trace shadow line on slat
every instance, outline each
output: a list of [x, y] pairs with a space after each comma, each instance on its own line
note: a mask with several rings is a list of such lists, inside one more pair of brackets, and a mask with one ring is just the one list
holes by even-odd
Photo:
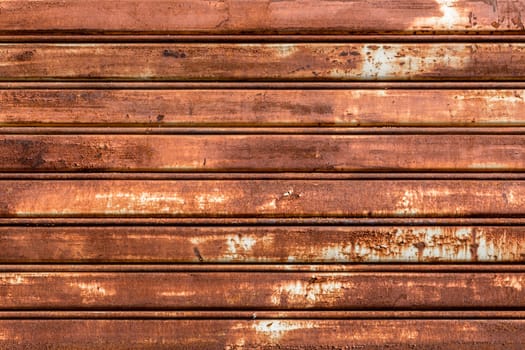
[[351, 43], [372, 42], [404, 43], [417, 42], [432, 42], [436, 43], [463, 42], [525, 42], [525, 35], [516, 33], [486, 34], [424, 34], [420, 35], [408, 34], [377, 34], [361, 35], [357, 34], [329, 35], [306, 34], [302, 35], [275, 35], [271, 34], [265, 35], [241, 34], [223, 35], [219, 34], [215, 35], [161, 34], [91, 34], [87, 35], [71, 34], [62, 34], [36, 33], [34, 34], [0, 34], [0, 43], [131, 43], [150, 43], [154, 42], [165, 43], [191, 42], [208, 43], [267, 43], [271, 42], [286, 43], [300, 43], [304, 42], [327, 43], [336, 43], [347, 42]]
[[324, 218], [320, 217], [314, 218], [131, 218], [127, 217], [115, 218], [104, 217], [100, 218], [59, 218], [55, 217], [21, 218], [0, 218], [0, 225], [7, 226], [105, 226], [135, 226], [139, 225], [158, 226], [218, 226], [222, 227], [243, 226], [252, 226], [256, 225], [265, 226], [359, 226], [401, 225], [406, 226], [433, 225], [446, 226], [525, 226], [525, 217], [519, 218], [415, 218], [408, 220], [404, 218]]
[[190, 81], [183, 82], [151, 81], [92, 81], [54, 81], [29, 80], [25, 81], [0, 81], [0, 89], [91, 89], [95, 90], [104, 89], [148, 89], [163, 90], [170, 89], [174, 90], [181, 89], [266, 89], [296, 89], [300, 90], [309, 89], [370, 89], [374, 90], [381, 89], [460, 89], [525, 89], [525, 82], [519, 81], [488, 81], [484, 82], [476, 81], [406, 81], [402, 82], [382, 81], [324, 82], [320, 81], [316, 82], [251, 82], [247, 81], [237, 82], [232, 81], [224, 82], [214, 82], [208, 81], [204, 82]]
[[416, 126], [395, 126], [357, 127], [353, 126], [343, 127], [297, 127], [293, 126], [265, 127], [248, 126], [242, 127], [229, 127], [225, 126], [207, 127], [168, 127], [160, 125], [146, 127], [122, 126], [115, 126], [110, 124], [105, 127], [79, 126], [52, 127], [46, 126], [26, 126], [20, 127], [0, 126], [0, 134], [32, 135], [36, 134], [55, 135], [82, 135], [86, 134], [93, 135], [119, 135], [123, 134], [130, 135], [242, 135], [280, 135], [284, 134], [303, 135], [422, 135], [525, 135], [525, 127], [520, 125], [467, 127], [433, 126], [426, 127]]
[[91, 172], [80, 171], [62, 172], [0, 172], [0, 181], [5, 180], [91, 180], [200, 180], [349, 180], [364, 180], [377, 181], [393, 179], [398, 180], [498, 180], [506, 181], [515, 180], [525, 180], [525, 171], [515, 171], [510, 169], [506, 171], [490, 171], [482, 172], [478, 171], [466, 172], [461, 171], [453, 172], [431, 170], [422, 172], [418, 171], [406, 172], [408, 171], [360, 172], [274, 172], [255, 172], [251, 171], [241, 172], [208, 171], [198, 172], [164, 172], [160, 171], [144, 172], [118, 172], [110, 171], [106, 172], [98, 170]]
[[470, 311], [466, 310], [458, 311], [416, 311], [412, 310], [380, 311], [272, 311], [258, 310], [236, 311], [151, 311], [147, 310], [139, 311], [108, 311], [100, 310], [78, 311], [66, 311], [18, 310], [16, 311], [0, 311], [0, 319], [239, 319], [243, 320], [270, 319], [521, 319], [525, 318], [525, 311], [520, 310], [504, 311], [494, 311], [490, 310]]
[[465, 263], [461, 264], [455, 263], [444, 264], [440, 263], [398, 263], [394, 264], [388, 263], [365, 264], [361, 263], [353, 263], [343, 264], [339, 263], [293, 264], [276, 263], [272, 264], [264, 263], [259, 264], [253, 263], [217, 263], [211, 264], [203, 263], [199, 264], [191, 263], [180, 264], [150, 263], [123, 264], [115, 263], [85, 264], [55, 263], [51, 264], [43, 263], [21, 264], [0, 264], [0, 272], [18, 272], [22, 273], [29, 272], [68, 272], [89, 273], [104, 272], [127, 273], [136, 273], [140, 272], [157, 273], [195, 272], [206, 273], [226, 272], [237, 273], [254, 272], [279, 274], [283, 272], [290, 273], [322, 273], [361, 273], [365, 274], [386, 273], [462, 273], [494, 273], [513, 272], [520, 273], [525, 272], [525, 265], [513, 263], [487, 263], [481, 264]]

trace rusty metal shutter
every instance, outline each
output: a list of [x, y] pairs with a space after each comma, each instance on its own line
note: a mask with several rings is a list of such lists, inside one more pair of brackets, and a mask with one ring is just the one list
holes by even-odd
[[525, 345], [525, 176], [525, 36], [521, 13], [525, 8], [524, 0], [356, 0], [352, 1], [284, 0], [124, 0], [7, 0], [0, 4], [0, 349], [408, 349], [522, 349]]

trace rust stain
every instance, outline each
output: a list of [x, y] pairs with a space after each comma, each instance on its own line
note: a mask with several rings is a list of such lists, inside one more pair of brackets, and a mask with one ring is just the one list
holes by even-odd
[[[128, 1], [118, 6], [110, 2], [101, 5], [96, 1], [91, 0], [80, 3], [69, 0], [58, 4], [52, 1], [39, 1], [27, 6], [23, 0], [3, 2], [1, 8], [5, 18], [0, 29], [8, 32], [19, 32], [50, 31], [70, 33], [141, 33], [182, 34], [297, 34], [400, 33], [404, 34], [421, 33], [489, 33], [495, 30], [506, 30], [519, 31], [521, 27], [514, 25], [510, 19], [518, 17], [524, 6], [520, 2], [508, 0], [492, 1], [437, 0], [397, 1], [361, 1], [357, 2], [325, 1], [321, 4], [315, 0], [295, 1], [277, 1], [259, 0], [247, 2], [240, 0], [196, 3], [189, 0], [179, 0], [172, 2], [161, 0], [150, 1], [148, 6], [141, 0]], [[505, 23], [502, 27], [495, 28], [491, 25], [494, 21]], [[62, 18], [67, 13], [67, 19], [57, 23], [56, 18]]]
[[[160, 122], [166, 126], [343, 126], [525, 126], [525, 121], [521, 112], [525, 106], [524, 91], [519, 89], [496, 90], [492, 89], [474, 90], [440, 89], [418, 90], [403, 89], [339, 90], [242, 90], [238, 89], [222, 90], [104, 90], [71, 90], [7, 89], [0, 92], [3, 107], [0, 111], [0, 123], [5, 126], [24, 125], [75, 125], [84, 124], [96, 126], [105, 125], [156, 125]], [[136, 149], [135, 157], [139, 156], [141, 150]]]
[[279, 284], [273, 287], [274, 292], [272, 293], [271, 300], [272, 304], [276, 305], [291, 304], [299, 304], [308, 303], [315, 304], [321, 300], [328, 305], [337, 303], [338, 299], [344, 297], [344, 293], [343, 289], [348, 288], [352, 288], [346, 283], [344, 284], [336, 280], [328, 279], [324, 277], [317, 277], [314, 275], [307, 280], [309, 281], [299, 281], [283, 284]]
[[[0, 170], [9, 171], [117, 171], [133, 172], [144, 171], [175, 171], [179, 172], [200, 171], [269, 171], [273, 172], [296, 171], [310, 172], [333, 171], [422, 171], [520, 171], [525, 169], [525, 153], [522, 147], [525, 138], [520, 135], [290, 135], [214, 135], [200, 136], [182, 135], [175, 138], [164, 135], [152, 135], [148, 137], [133, 135], [107, 135], [103, 136], [81, 135], [72, 136], [66, 135], [55, 136], [43, 135], [6, 135], [0, 138]], [[226, 199], [222, 193], [213, 192], [200, 195], [196, 198], [202, 210], [216, 203], [223, 203]], [[418, 193], [407, 190], [398, 204], [399, 214], [411, 213], [410, 203], [417, 199]], [[292, 201], [301, 199], [301, 193], [290, 188], [275, 199], [276, 206], [283, 200]], [[145, 196], [145, 194], [114, 194], [112, 199]], [[264, 205], [272, 209], [274, 203], [270, 202]], [[509, 193], [509, 202], [515, 198]]]
[[93, 262], [152, 262], [263, 263], [335, 263], [358, 262], [388, 263], [417, 262], [522, 262], [525, 255], [525, 242], [520, 227], [490, 227], [446, 226], [424, 227], [419, 226], [405, 227], [285, 227], [232, 227], [228, 228], [185, 227], [163, 228], [145, 227], [133, 228], [127, 227], [93, 228], [0, 228], [0, 249], [5, 252], [0, 259], [3, 263], [30, 262], [56, 262], [67, 261], [80, 263]]
[[[49, 216], [58, 217], [107, 216], [134, 216], [157, 215], [177, 217], [254, 217], [311, 217], [316, 216], [339, 217], [465, 217], [509, 215], [521, 215], [524, 211], [522, 198], [525, 188], [523, 181], [471, 180], [379, 180], [370, 182], [366, 180], [352, 180], [352, 186], [345, 180], [237, 180], [182, 180], [178, 181], [158, 180], [153, 184], [135, 180], [106, 180], [94, 181], [86, 180], [18, 181], [2, 180], [0, 184], [0, 192], [3, 196], [2, 217], [28, 217]], [[200, 196], [211, 193], [221, 193], [225, 201], [208, 201], [203, 211]], [[296, 198], [278, 200], [291, 189], [300, 196]], [[416, 195], [407, 202], [407, 191]]]
[[[97, 272], [72, 273], [64, 272], [44, 273], [21, 273], [23, 280], [0, 284], [0, 292], [5, 295], [0, 304], [4, 310], [28, 309], [37, 310], [46, 309], [143, 310], [146, 304], [150, 310], [174, 309], [187, 310], [204, 309], [237, 310], [239, 305], [248, 310], [258, 309], [287, 311], [304, 309], [331, 310], [367, 310], [380, 309], [393, 311], [410, 309], [419, 310], [436, 310], [443, 308], [450, 310], [523, 308], [525, 291], [523, 273], [506, 273], [474, 272], [470, 273], [406, 272], [331, 273], [319, 272], [314, 275], [303, 272], [175, 272], [124, 272]], [[3, 279], [11, 278], [13, 274], [2, 274]]]
[[[303, 43], [283, 44], [274, 43], [248, 44], [186, 44], [180, 43], [167, 46], [160, 44], [130, 44], [123, 46], [112, 44], [97, 44], [96, 51], [89, 44], [69, 44], [65, 47], [58, 44], [4, 44], [0, 50], [0, 59], [7, 62], [0, 66], [3, 80], [51, 79], [90, 80], [201, 81], [328, 81], [377, 81], [468, 80], [472, 81], [489, 80], [521, 80], [525, 74], [524, 63], [520, 58], [525, 49], [522, 43], [501, 44], [497, 43], [438, 43], [372, 44], [361, 43], [349, 44]], [[20, 65], [18, 61], [8, 59], [13, 55], [23, 55], [29, 48], [35, 52], [30, 64]], [[341, 52], [360, 53], [341, 57]]]
[[524, 347], [525, 269], [525, 236], [521, 218], [525, 216], [525, 138], [519, 128], [525, 126], [525, 89], [525, 47], [523, 35], [523, 0], [359, 0], [224, 0], [32, 1], [0, 1], [0, 81], [0, 173], [0, 253], [0, 349], [42, 348], [71, 349], [278, 349], [389, 348], [520, 349]]

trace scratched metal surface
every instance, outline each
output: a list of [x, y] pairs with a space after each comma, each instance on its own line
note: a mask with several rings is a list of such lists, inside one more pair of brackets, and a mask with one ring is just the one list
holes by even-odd
[[0, 3], [0, 349], [523, 349], [525, 345], [525, 55], [524, 0], [284, 0], [156, 0], [94, 1], [7, 0]]

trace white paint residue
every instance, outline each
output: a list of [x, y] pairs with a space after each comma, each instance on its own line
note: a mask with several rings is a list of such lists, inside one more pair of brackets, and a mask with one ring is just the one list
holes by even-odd
[[210, 205], [208, 204], [222, 203], [226, 201], [226, 197], [224, 195], [214, 194], [203, 194], [201, 195], [197, 195], [196, 198], [198, 205], [199, 209], [201, 209], [201, 210], [205, 209]]
[[323, 301], [332, 300], [342, 292], [343, 283], [332, 281], [316, 281], [309, 283], [298, 281], [296, 282], [292, 282], [278, 286], [272, 295], [271, 300], [273, 304], [277, 305], [281, 304], [281, 299], [284, 295], [284, 298], [291, 302], [299, 302], [305, 299], [309, 302], [316, 302], [323, 296]]
[[257, 207], [257, 210], [264, 211], [273, 210], [277, 208], [277, 204], [276, 199], [274, 199], [264, 204]]
[[24, 283], [25, 279], [20, 275], [15, 275], [12, 277], [6, 277], [2, 278], [2, 283], [6, 284], [15, 285], [19, 285]]
[[116, 294], [116, 291], [113, 289], [104, 287], [97, 283], [69, 283], [70, 286], [79, 288], [81, 296], [84, 302], [89, 302], [99, 297], [112, 296]]
[[231, 235], [226, 238], [226, 243], [228, 248], [228, 252], [230, 257], [237, 258], [239, 253], [242, 255], [249, 252], [257, 242], [257, 237], [248, 235], [244, 236], [238, 235]]
[[[463, 44], [458, 44], [445, 48], [441, 46], [430, 46], [423, 48], [409, 44], [407, 45], [364, 45], [360, 55], [363, 57], [363, 66], [359, 73], [362, 78], [369, 79], [401, 79], [423, 73], [431, 73], [438, 69], [460, 69], [465, 67], [469, 62], [469, 56], [465, 54], [474, 46]], [[335, 70], [330, 74], [335, 77], [345, 76], [347, 73], [342, 73]]]
[[277, 44], [273, 46], [277, 49], [277, 51], [278, 53], [281, 58], [284, 58], [293, 55], [297, 50], [296, 46], [292, 44]]
[[262, 321], [254, 322], [252, 327], [255, 330], [257, 334], [265, 336], [272, 341], [277, 341], [281, 339], [287, 333], [291, 331], [305, 329], [310, 329], [315, 327], [311, 322], [305, 321], [279, 320], [269, 320], [267, 321]]
[[107, 204], [108, 208], [111, 207], [114, 199], [126, 199], [141, 205], [146, 205], [150, 203], [167, 202], [171, 202], [179, 204], [184, 204], [185, 200], [177, 195], [155, 194], [151, 193], [143, 192], [139, 194], [131, 193], [123, 193], [119, 192], [119, 193], [100, 194], [96, 194], [95, 197], [97, 199], [103, 199], [107, 200]]
[[496, 277], [494, 281], [495, 282], [495, 286], [500, 287], [506, 287], [515, 289], [517, 291], [521, 292], [523, 289], [523, 284], [524, 282], [522, 278], [515, 276], [508, 276], [504, 278], [500, 277]]
[[195, 246], [199, 246], [199, 245], [204, 243], [208, 241], [208, 240], [212, 240], [215, 238], [212, 236], [200, 236], [198, 237], [192, 237], [190, 240], [191, 243]]
[[159, 295], [165, 297], [188, 297], [192, 296], [196, 294], [194, 291], [169, 291], [165, 292], [160, 292]]
[[293, 194], [293, 189], [290, 189], [290, 190], [283, 193], [283, 197], [287, 197]]
[[[178, 206], [186, 204], [184, 198], [180, 197], [175, 194], [170, 195], [162, 193], [153, 193], [143, 192], [138, 194], [134, 193], [127, 193], [120, 192], [116, 193], [107, 193], [95, 194], [95, 198], [106, 200], [107, 213], [131, 214], [136, 213], [141, 213], [145, 209], [153, 209], [158, 212], [163, 213], [179, 213], [181, 208], [174, 208], [170, 205], [175, 204]], [[159, 206], [155, 208], [151, 208], [152, 203]]]
[[419, 211], [417, 207], [417, 201], [419, 194], [415, 191], [406, 190], [404, 194], [401, 199], [396, 206], [396, 211], [394, 212], [398, 215], [404, 215], [408, 214], [413, 215], [417, 214]]
[[[399, 74], [400, 68], [393, 63], [399, 61], [397, 50], [391, 49], [393, 48], [386, 49], [382, 46], [376, 45], [365, 45], [361, 56], [364, 57], [361, 75], [365, 78], [391, 77]], [[370, 55], [366, 54], [370, 52]]]
[[348, 255], [350, 252], [351, 247], [350, 246], [346, 246], [342, 245], [344, 246], [333, 246], [327, 247], [322, 249], [321, 253], [322, 261], [339, 262], [344, 262], [348, 260]]
[[442, 29], [446, 29], [450, 30], [454, 29], [458, 26], [463, 22], [461, 14], [457, 10], [456, 4], [457, 0], [434, 0], [439, 4], [442, 15], [434, 17], [422, 17], [418, 18], [413, 22], [412, 27], [424, 29], [435, 29], [437, 28]]
[[485, 99], [492, 104], [495, 103], [501, 103], [505, 105], [512, 104], [518, 104], [523, 105], [524, 101], [525, 92], [522, 92], [515, 90], [511, 92], [506, 94], [503, 93], [498, 91], [499, 95], [493, 95]]

